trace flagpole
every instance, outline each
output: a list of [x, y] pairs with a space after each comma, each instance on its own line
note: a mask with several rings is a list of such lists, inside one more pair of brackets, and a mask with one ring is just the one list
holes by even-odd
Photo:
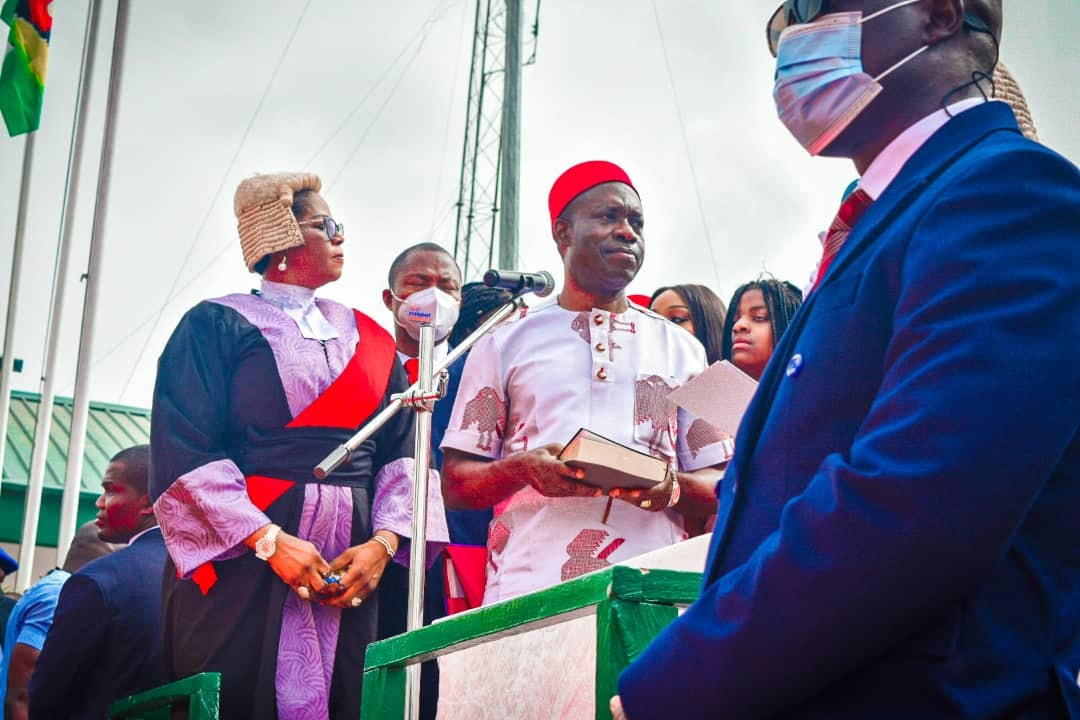
[[17, 302], [21, 277], [22, 257], [32, 164], [34, 140], [35, 132], [29, 132], [25, 138], [22, 170], [16, 221], [9, 290], [9, 297], [6, 316], [2, 357], [0, 364], [0, 483], [2, 483], [2, 471], [9, 419], [12, 377], [14, 365], [14, 340], [15, 334]]
[[[98, 190], [95, 204], [80, 337], [64, 491], [61, 506], [61, 518], [58, 544], [70, 545], [75, 530], [85, 446], [85, 438], [89, 406], [89, 369], [101, 264], [102, 242], [115, 139], [115, 119], [121, 81], [122, 61], [126, 41], [129, 0], [118, 0], [110, 73], [108, 83], [104, 127], [97, 183]], [[35, 535], [38, 518], [38, 507], [31, 514], [29, 506], [24, 521], [23, 542], [20, 548], [20, 566], [31, 567], [33, 562], [34, 544], [25, 540]], [[17, 586], [22, 591], [28, 584], [29, 578], [20, 577]], [[33, 525], [32, 529], [27, 522], [33, 514]]]
[[[94, 67], [101, 3], [94, 0], [88, 0], [87, 15], [72, 131], [64, 194], [62, 202], [59, 238], [59, 256], [54, 283], [41, 396], [39, 401], [29, 485], [42, 487], [46, 470], [55, 397], [56, 363], [74, 226], [71, 215], [77, 200], [86, 122]], [[64, 532], [65, 510], [62, 503], [59, 537], [57, 547], [57, 558], [64, 558], [72, 539]]]
[[88, 266], [72, 413], [72, 421], [67, 458], [66, 478], [61, 510], [60, 537], [69, 543], [74, 536], [77, 523], [77, 508], [80, 491], [89, 405], [90, 386], [89, 381], [93, 336], [101, 274], [104, 235], [112, 168], [116, 129], [116, 115], [119, 102], [129, 19], [129, 0], [118, 0], [109, 80], [104, 133], [99, 166], [97, 196], [95, 205]]

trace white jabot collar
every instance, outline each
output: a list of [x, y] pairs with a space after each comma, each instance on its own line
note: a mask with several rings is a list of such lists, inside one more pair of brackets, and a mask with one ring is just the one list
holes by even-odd
[[301, 335], [308, 339], [323, 341], [338, 338], [340, 334], [328, 321], [317, 306], [313, 289], [295, 285], [269, 281], [264, 278], [261, 282], [259, 294], [262, 298], [279, 308], [296, 323]]

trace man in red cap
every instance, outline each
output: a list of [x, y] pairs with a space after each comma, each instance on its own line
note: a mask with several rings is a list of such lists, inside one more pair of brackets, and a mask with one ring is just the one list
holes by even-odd
[[[732, 450], [729, 438], [712, 437], [691, 447], [686, 441], [693, 418], [668, 406], [665, 395], [705, 369], [705, 351], [696, 339], [647, 309], [628, 303], [624, 290], [640, 270], [644, 255], [644, 218], [640, 198], [626, 172], [610, 162], [594, 161], [573, 166], [555, 181], [549, 199], [553, 238], [564, 265], [562, 293], [535, 305], [496, 329], [477, 345], [464, 370], [451, 419], [443, 440], [443, 489], [448, 508], [495, 508], [490, 528], [485, 604], [539, 589], [686, 538], [684, 517], [702, 518], [715, 512], [714, 485]], [[582, 427], [617, 442], [667, 460], [676, 472], [652, 491], [612, 490], [615, 503], [584, 480], [582, 472], [557, 459], [562, 447]]]

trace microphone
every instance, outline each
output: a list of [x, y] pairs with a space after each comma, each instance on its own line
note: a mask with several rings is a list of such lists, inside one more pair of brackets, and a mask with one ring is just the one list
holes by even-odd
[[505, 270], [490, 269], [483, 275], [483, 282], [486, 286], [508, 290], [517, 295], [528, 293], [533, 293], [540, 297], [546, 297], [554, 290], [555, 282], [551, 273], [544, 271], [533, 273], [511, 271]]

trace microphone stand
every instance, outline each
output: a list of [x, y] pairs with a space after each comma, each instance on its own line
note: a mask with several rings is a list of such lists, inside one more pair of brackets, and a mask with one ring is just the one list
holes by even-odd
[[[435, 403], [444, 396], [448, 380], [447, 368], [455, 362], [489, 331], [524, 306], [520, 296], [532, 290], [522, 287], [470, 335], [451, 350], [443, 361], [436, 366], [434, 362], [434, 328], [429, 324], [421, 325], [418, 381], [403, 392], [392, 395], [390, 404], [364, 425], [361, 429], [322, 460], [312, 471], [316, 479], [323, 480], [349, 458], [352, 453], [371, 437], [404, 407], [416, 412], [414, 457], [415, 469], [410, 555], [409, 592], [407, 615], [407, 632], [423, 627], [423, 602], [426, 565], [426, 526], [430, 455], [431, 415]], [[419, 718], [420, 684], [420, 663], [408, 665], [406, 677], [407, 718]]]

